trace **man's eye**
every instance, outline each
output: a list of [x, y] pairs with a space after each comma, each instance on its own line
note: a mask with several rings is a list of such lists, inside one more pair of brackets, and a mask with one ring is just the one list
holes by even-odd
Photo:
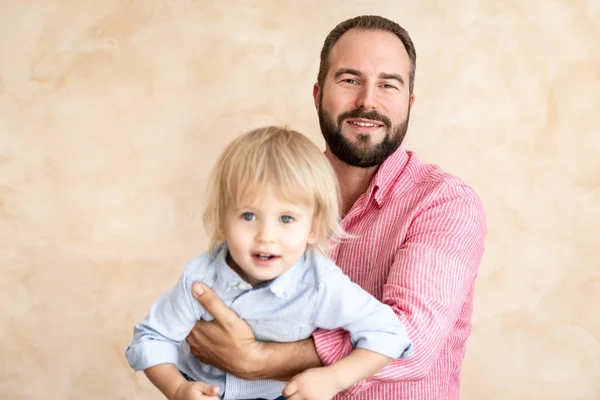
[[393, 85], [389, 84], [383, 84], [383, 87], [387, 89], [395, 89], [397, 88]]
[[248, 212], [246, 212], [242, 214], [242, 218], [248, 221], [252, 221], [256, 219], [256, 217], [254, 213]]
[[348, 78], [350, 79], [345, 79], [344, 82], [351, 84], [358, 84], [358, 81], [354, 79], [352, 79]]
[[294, 218], [290, 216], [286, 215], [285, 215], [280, 218], [282, 223], [290, 223], [294, 221]]

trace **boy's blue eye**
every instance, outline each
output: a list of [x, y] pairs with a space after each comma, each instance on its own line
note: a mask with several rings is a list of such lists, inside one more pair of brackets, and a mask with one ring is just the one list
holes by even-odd
[[254, 213], [248, 212], [246, 212], [242, 214], [242, 218], [248, 221], [252, 221], [256, 219], [256, 217]]
[[286, 223], [290, 223], [294, 221], [294, 218], [290, 216], [286, 215], [284, 215], [280, 217], [281, 222]]

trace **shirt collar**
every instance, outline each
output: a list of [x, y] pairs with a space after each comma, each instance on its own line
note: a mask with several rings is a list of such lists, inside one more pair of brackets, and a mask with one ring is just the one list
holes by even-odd
[[368, 202], [372, 196], [380, 208], [387, 198], [390, 191], [399, 176], [399, 172], [404, 169], [409, 160], [409, 156], [406, 150], [401, 146], [383, 162], [378, 169], [367, 190], [366, 195], [366, 199]]
[[[245, 281], [227, 264], [226, 259], [228, 248], [224, 245], [216, 251], [216, 255], [214, 260], [216, 269], [217, 283], [227, 292], [234, 291], [241, 292], [253, 289], [251, 285]], [[308, 261], [305, 253], [299, 261], [276, 278], [255, 287], [255, 290], [264, 288], [268, 288], [273, 294], [280, 298], [285, 299], [290, 293], [289, 289], [295, 287], [295, 283], [300, 279], [304, 271], [304, 265]]]
[[305, 271], [305, 265], [307, 262], [307, 258], [306, 254], [303, 254], [299, 261], [268, 284], [270, 291], [279, 298], [284, 299], [288, 297], [291, 289], [296, 287], [296, 283], [301, 279]]
[[234, 291], [243, 291], [252, 289], [251, 285], [243, 280], [235, 271], [233, 271], [226, 261], [228, 250], [227, 246], [223, 245], [216, 253], [215, 262], [217, 281], [220, 286], [227, 292]]

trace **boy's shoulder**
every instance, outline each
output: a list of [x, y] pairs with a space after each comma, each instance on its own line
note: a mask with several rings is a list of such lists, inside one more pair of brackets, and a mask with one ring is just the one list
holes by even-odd
[[185, 266], [184, 275], [189, 281], [202, 281], [211, 287], [215, 277], [216, 268], [214, 261], [214, 256], [209, 252], [207, 251], [189, 260]]
[[296, 286], [296, 290], [307, 290], [313, 292], [317, 299], [334, 298], [341, 300], [350, 297], [362, 296], [366, 291], [361, 287], [350, 279], [339, 266], [337, 266], [333, 260], [317, 253], [307, 255], [308, 265], [302, 278]]
[[332, 282], [334, 279], [338, 279], [345, 275], [341, 268], [334, 263], [331, 259], [316, 252], [311, 252], [307, 254], [308, 267], [303, 279], [307, 283], [316, 285], [320, 287]]

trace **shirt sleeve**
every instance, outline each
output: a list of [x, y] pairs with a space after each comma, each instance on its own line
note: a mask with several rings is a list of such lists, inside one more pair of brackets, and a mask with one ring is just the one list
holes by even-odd
[[411, 343], [408, 338], [405, 328], [389, 306], [380, 302], [374, 297], [352, 281], [337, 267], [333, 267], [322, 279], [319, 285], [318, 302], [315, 308], [314, 321], [315, 326], [326, 329], [341, 328], [349, 332], [350, 341], [353, 347], [369, 350], [383, 355], [390, 358], [407, 357], [411, 355]]
[[143, 370], [159, 364], [168, 363], [178, 364], [178, 346], [187, 336], [195, 324], [202, 316], [202, 308], [193, 297], [191, 291], [190, 273], [194, 269], [198, 269], [197, 260], [193, 260], [186, 268], [183, 274], [175, 286], [165, 293], [155, 301], [146, 317], [134, 326], [134, 335], [132, 343], [125, 352], [130, 366], [136, 371]]
[[[478, 197], [470, 188], [459, 186], [449, 188], [415, 218], [404, 240], [395, 251], [394, 262], [384, 285], [382, 301], [391, 306], [398, 318], [407, 328], [408, 334], [414, 345], [413, 357], [393, 361], [372, 377], [353, 386], [344, 394], [353, 395], [379, 382], [393, 382], [423, 379], [427, 375], [458, 320], [461, 310], [471, 294], [483, 252], [486, 229], [485, 217], [482, 205]], [[325, 365], [329, 365], [351, 352], [351, 342], [347, 333], [339, 330], [332, 331], [316, 330], [313, 335], [318, 354]]]

